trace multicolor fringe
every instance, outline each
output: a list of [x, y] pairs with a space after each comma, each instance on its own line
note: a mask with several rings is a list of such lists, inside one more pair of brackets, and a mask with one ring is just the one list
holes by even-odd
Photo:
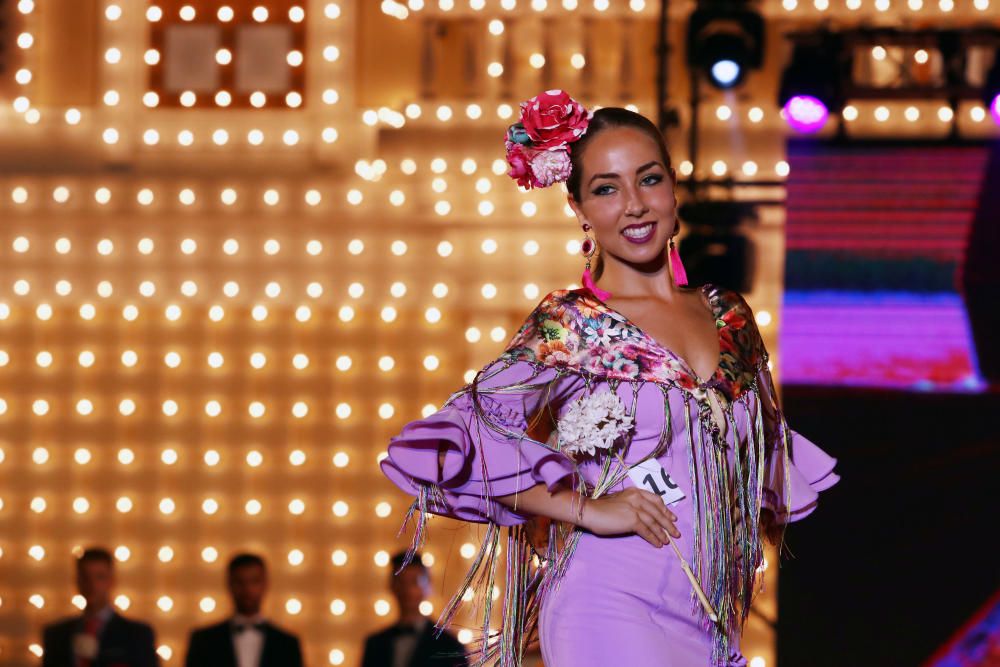
[[[725, 665], [749, 613], [763, 551], [760, 525], [765, 467], [770, 452], [780, 448], [783, 458], [786, 500], [790, 497], [789, 454], [791, 434], [777, 405], [769, 374], [759, 373], [768, 385], [740, 395], [748, 417], [744, 426], [745, 446], [737, 446], [741, 438], [730, 401], [723, 412], [729, 427], [725, 434], [713, 415], [709, 401], [684, 390], [684, 425], [687, 435], [688, 463], [693, 489], [693, 571], [720, 618], [715, 624], [708, 618], [692, 589], [690, 607], [713, 637], [712, 664]], [[456, 594], [448, 601], [435, 625], [438, 635], [451, 625], [462, 606], [467, 591], [472, 590], [481, 633], [470, 645], [474, 667], [482, 667], [492, 660], [501, 667], [520, 667], [529, 644], [535, 639], [542, 600], [557, 587], [577, 547], [581, 532], [576, 525], [552, 522], [545, 554], [538, 554], [524, 525], [507, 526], [504, 594], [499, 631], [491, 628], [501, 526], [489, 517], [482, 542]], [[558, 446], [532, 439], [527, 433], [546, 417], [554, 429], [555, 416], [549, 404], [553, 386], [569, 372], [584, 379], [584, 392], [593, 392], [600, 381], [616, 392], [621, 381], [594, 376], [580, 371], [532, 363], [533, 373], [524, 382], [487, 388], [483, 383], [514, 363], [510, 360], [483, 368], [473, 381], [447, 399], [446, 405], [463, 395], [469, 395], [478, 424], [521, 445], [524, 441], [559, 452]], [[575, 462], [571, 478], [579, 503], [586, 497], [599, 498], [627, 477], [629, 466], [623, 461], [631, 442], [630, 437], [615, 455], [603, 457], [597, 483], [587, 484]], [[400, 535], [414, 514], [418, 515], [413, 538], [402, 567], [406, 566], [425, 542], [427, 514], [447, 510], [448, 502], [438, 487], [417, 481], [419, 493], [406, 514]], [[531, 423], [511, 424], [485, 406], [491, 394], [524, 394], [542, 392], [542, 401]], [[673, 435], [669, 385], [657, 383], [664, 398], [664, 425], [657, 445], [647, 458], [658, 458], [668, 450]], [[488, 509], [493, 499], [484, 456], [482, 460], [483, 502]], [[635, 418], [638, 394], [645, 381], [632, 381], [631, 417]], [[691, 402], [696, 402], [699, 428], [693, 428]], [[533, 381], [546, 370], [556, 373], [552, 380]], [[774, 423], [763, 414], [768, 407], [774, 416]], [[733, 458], [731, 476], [728, 456]], [[759, 394], [766, 393], [767, 405]]]

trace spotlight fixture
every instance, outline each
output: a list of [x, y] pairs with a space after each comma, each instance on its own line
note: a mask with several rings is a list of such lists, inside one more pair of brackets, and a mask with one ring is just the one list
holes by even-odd
[[839, 112], [844, 103], [840, 85], [841, 74], [838, 68], [838, 58], [841, 50], [837, 35], [829, 33], [814, 33], [806, 38], [798, 37], [790, 61], [783, 73], [779, 89], [778, 104], [784, 111], [786, 121], [796, 130], [803, 133], [817, 132], [824, 126], [830, 114]]
[[702, 3], [691, 15], [688, 26], [687, 45], [688, 64], [704, 71], [710, 82], [717, 88], [724, 90], [735, 88], [743, 82], [749, 70], [761, 68], [763, 61], [764, 23], [760, 14], [742, 2], [728, 0], [721, 2]]

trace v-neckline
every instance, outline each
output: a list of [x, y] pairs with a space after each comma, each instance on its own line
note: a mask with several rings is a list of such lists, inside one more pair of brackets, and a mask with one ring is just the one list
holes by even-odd
[[627, 324], [632, 327], [644, 338], [657, 348], [674, 358], [691, 376], [695, 380], [699, 387], [704, 387], [722, 371], [723, 357], [722, 343], [720, 336], [718, 322], [720, 313], [708, 295], [711, 284], [707, 283], [691, 291], [698, 290], [708, 304], [708, 310], [713, 318], [713, 324], [716, 334], [716, 343], [718, 347], [717, 361], [714, 370], [704, 381], [698, 373], [688, 361], [669, 348], [665, 346], [639, 326], [630, 318], [595, 295], [594, 298], [608, 310], [618, 315]]

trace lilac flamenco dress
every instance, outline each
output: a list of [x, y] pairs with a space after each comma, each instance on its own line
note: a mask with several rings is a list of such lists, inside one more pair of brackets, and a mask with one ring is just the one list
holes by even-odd
[[[449, 625], [468, 587], [480, 595], [483, 630], [473, 656], [480, 665], [492, 660], [505, 667], [517, 667], [537, 627], [545, 667], [697, 667], [746, 665], [739, 648], [740, 633], [759, 581], [758, 570], [763, 558], [761, 518], [779, 526], [806, 516], [815, 509], [818, 493], [836, 483], [835, 460], [785, 423], [767, 366], [768, 356], [748, 305], [739, 294], [711, 284], [698, 289], [716, 322], [720, 349], [719, 366], [705, 382], [689, 366], [588, 290], [557, 290], [544, 297], [502, 353], [431, 416], [408, 423], [391, 442], [380, 469], [392, 482], [416, 498], [406, 518], [417, 517], [411, 555], [425, 540], [427, 512], [486, 524], [484, 541], [463, 583], [441, 614], [438, 627]], [[552, 521], [540, 552], [532, 518], [493, 499], [543, 483], [551, 491], [562, 485], [594, 498], [633, 486], [628, 469], [646, 458], [659, 464], [685, 497], [671, 505], [681, 537], [675, 541], [720, 618], [709, 621], [669, 545], [658, 549], [636, 535], [598, 536], [573, 525]], [[567, 455], [550, 435], [569, 404], [596, 391], [614, 391], [635, 423], [613, 454]], [[493, 584], [502, 558], [505, 575], [500, 628], [490, 628]], [[507, 543], [498, 555], [502, 533]]]

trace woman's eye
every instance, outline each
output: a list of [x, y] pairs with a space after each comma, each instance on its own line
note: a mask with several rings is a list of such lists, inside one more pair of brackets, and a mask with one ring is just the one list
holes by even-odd
[[655, 175], [650, 175], [643, 179], [643, 183], [648, 185], [652, 185], [658, 183], [662, 180], [662, 176], [657, 174]]
[[604, 195], [608, 194], [613, 190], [612, 186], [606, 184], [598, 187], [593, 192], [597, 195]]

